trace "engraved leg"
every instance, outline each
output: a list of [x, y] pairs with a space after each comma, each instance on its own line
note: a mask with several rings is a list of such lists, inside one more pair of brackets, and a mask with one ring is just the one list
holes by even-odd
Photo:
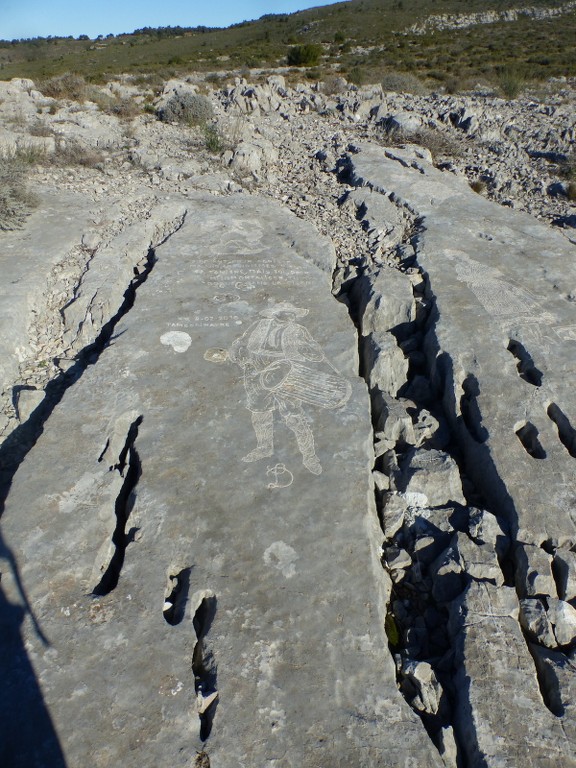
[[303, 464], [312, 474], [319, 475], [322, 471], [322, 467], [318, 458], [315, 452], [314, 438], [311, 430], [304, 415], [291, 413], [285, 416], [284, 419], [287, 426], [292, 430], [296, 437], [298, 447], [302, 455]]
[[252, 462], [273, 455], [273, 424], [274, 412], [271, 410], [262, 412], [251, 412], [252, 421], [257, 441], [257, 447], [241, 459], [246, 462]]

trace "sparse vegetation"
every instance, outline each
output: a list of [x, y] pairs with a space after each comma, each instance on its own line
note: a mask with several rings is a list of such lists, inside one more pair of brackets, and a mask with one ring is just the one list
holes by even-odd
[[190, 125], [205, 125], [213, 116], [213, 111], [212, 104], [206, 96], [185, 92], [187, 93], [175, 94], [169, 98], [165, 105], [160, 108], [157, 113], [160, 120], [164, 122], [173, 122], [182, 123]]
[[432, 156], [433, 162], [437, 163], [446, 158], [451, 158], [461, 156], [461, 150], [457, 141], [446, 134], [440, 131], [429, 128], [421, 127], [412, 131], [406, 131], [395, 128], [388, 128], [384, 127], [382, 142], [389, 146], [401, 146], [407, 143], [416, 144], [424, 148], [429, 150]]
[[358, 65], [351, 68], [348, 73], [348, 80], [353, 84], [359, 86], [363, 85], [367, 80], [367, 76], [364, 69]]
[[576, 150], [566, 155], [560, 165], [560, 175], [564, 178], [570, 181], [576, 181]]
[[79, 166], [95, 168], [99, 166], [104, 160], [104, 156], [101, 152], [81, 144], [77, 140], [59, 138], [56, 143], [56, 150], [50, 159], [52, 163], [59, 166]]
[[210, 760], [208, 754], [203, 750], [197, 754], [195, 759], [194, 768], [210, 768]]
[[120, 119], [125, 120], [130, 120], [134, 118], [143, 111], [142, 109], [134, 99], [130, 97], [121, 97], [113, 99], [113, 100], [105, 111], [110, 114], [114, 115]]
[[28, 127], [28, 131], [29, 135], [37, 137], [49, 137], [54, 135], [54, 130], [39, 119]]
[[335, 95], [343, 93], [346, 89], [346, 80], [338, 75], [332, 74], [325, 77], [321, 85], [321, 90], [324, 95]]
[[390, 91], [406, 93], [411, 93], [415, 95], [424, 95], [429, 91], [419, 78], [415, 75], [411, 73], [399, 72], [388, 72], [383, 77], [381, 83], [384, 91]]
[[27, 187], [27, 171], [26, 164], [19, 156], [0, 157], [0, 230], [6, 231], [18, 229], [22, 226], [26, 217], [32, 210], [36, 203], [34, 196], [30, 193]]
[[39, 143], [32, 141], [24, 141], [19, 144], [15, 156], [19, 162], [26, 166], [33, 166], [45, 162], [48, 155], [46, 147]]

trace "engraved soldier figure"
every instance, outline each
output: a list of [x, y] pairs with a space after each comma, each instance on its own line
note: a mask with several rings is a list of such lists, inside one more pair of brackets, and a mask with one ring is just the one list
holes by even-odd
[[248, 407], [250, 411], [257, 442], [257, 447], [243, 457], [243, 461], [252, 462], [272, 455], [274, 450], [274, 411], [278, 411], [282, 420], [295, 435], [304, 466], [312, 473], [318, 475], [323, 471], [315, 450], [314, 437], [302, 403], [324, 408], [335, 408], [346, 404], [351, 392], [350, 384], [328, 363], [322, 350], [304, 326], [295, 321], [308, 314], [308, 310], [299, 308], [288, 302], [280, 302], [260, 312], [261, 319], [252, 324], [241, 337], [233, 343], [228, 353], [229, 359], [242, 367]]

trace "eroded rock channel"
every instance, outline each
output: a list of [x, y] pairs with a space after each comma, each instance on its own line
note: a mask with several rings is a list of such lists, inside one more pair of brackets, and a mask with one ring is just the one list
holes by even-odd
[[87, 237], [65, 276], [54, 274], [47, 288], [59, 310], [52, 342], [59, 370], [36, 409], [13, 406], [21, 424], [3, 446], [6, 497], [2, 520], [1, 608], [6, 631], [0, 638], [6, 694], [2, 699], [3, 762], [11, 766], [138, 765], [301, 768], [573, 766], [575, 750], [576, 538], [573, 489], [575, 448], [573, 244], [528, 215], [510, 211], [474, 194], [462, 178], [433, 166], [428, 151], [417, 147], [387, 148], [324, 134], [322, 152], [305, 146], [324, 208], [312, 197], [283, 200], [273, 177], [257, 194], [197, 192], [140, 198], [145, 206], [128, 228], [113, 227], [106, 238]]

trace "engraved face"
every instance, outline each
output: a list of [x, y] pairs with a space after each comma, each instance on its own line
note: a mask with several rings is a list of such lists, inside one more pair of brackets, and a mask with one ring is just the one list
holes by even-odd
[[294, 321], [296, 317], [295, 313], [290, 311], [282, 311], [275, 314], [274, 317], [279, 323], [285, 324]]

